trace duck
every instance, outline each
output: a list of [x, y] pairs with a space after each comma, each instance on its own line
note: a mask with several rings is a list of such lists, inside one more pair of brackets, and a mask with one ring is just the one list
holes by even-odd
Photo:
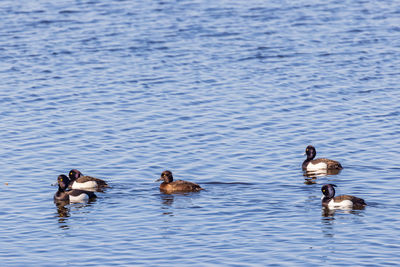
[[322, 206], [329, 209], [362, 209], [367, 205], [363, 199], [354, 196], [348, 195], [344, 195], [336, 196], [335, 198], [335, 191], [334, 187], [338, 187], [336, 185], [332, 184], [326, 184], [322, 186], [321, 190], [323, 194], [322, 201]]
[[74, 189], [91, 189], [108, 187], [108, 184], [103, 180], [94, 177], [88, 176], [84, 176], [80, 171], [76, 169], [72, 169], [69, 173], [69, 177], [70, 181], [69, 188]]
[[316, 155], [316, 150], [314, 146], [310, 145], [308, 146], [307, 146], [305, 151], [305, 155], [307, 155], [307, 159], [303, 162], [302, 167], [303, 171], [309, 171], [314, 172], [312, 171], [329, 170], [339, 170], [343, 169], [342, 165], [337, 161], [332, 160], [324, 158], [322, 158], [314, 159]]
[[78, 203], [86, 201], [97, 197], [93, 192], [77, 189], [67, 190], [68, 187], [70, 183], [70, 179], [65, 175], [61, 174], [63, 175], [59, 175], [57, 180], [58, 184], [58, 191], [55, 193], [54, 198], [54, 202], [57, 203], [62, 202], [66, 202], [67, 204], [72, 203]]
[[155, 181], [162, 181], [164, 182], [160, 184], [160, 191], [161, 191], [168, 194], [175, 193], [193, 192], [197, 192], [203, 190], [205, 190], [198, 185], [198, 184], [186, 181], [180, 180], [173, 181], [173, 176], [171, 171], [167, 170], [161, 173], [161, 177]]

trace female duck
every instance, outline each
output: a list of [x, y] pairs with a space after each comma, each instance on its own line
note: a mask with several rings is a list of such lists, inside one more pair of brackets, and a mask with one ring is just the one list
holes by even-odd
[[108, 184], [103, 180], [89, 176], [84, 176], [80, 171], [76, 169], [72, 169], [69, 173], [69, 175], [70, 183], [69, 188], [74, 189], [91, 189], [108, 187]]
[[314, 159], [316, 155], [316, 150], [313, 146], [309, 145], [306, 149], [305, 154], [307, 155], [307, 159], [303, 162], [302, 167], [303, 171], [309, 171], [330, 170], [339, 170], [344, 169], [338, 161], [336, 161], [324, 158]]
[[54, 202], [58, 202], [75, 203], [83, 202], [93, 198], [94, 198], [98, 197], [92, 192], [76, 189], [66, 191], [70, 182], [69, 178], [67, 176], [63, 175], [59, 175], [58, 178], [58, 190], [54, 196]]
[[323, 194], [322, 201], [322, 206], [327, 208], [330, 209], [340, 208], [345, 209], [361, 209], [365, 207], [367, 205], [363, 199], [348, 195], [335, 196], [335, 191], [334, 187], [336, 187], [336, 185], [332, 184], [326, 184], [322, 186], [321, 190]]
[[195, 192], [197, 192], [204, 189], [199, 186], [198, 184], [186, 181], [180, 180], [173, 181], [173, 177], [172, 172], [171, 172], [167, 170], [163, 172], [162, 171], [161, 177], [157, 180], [155, 181], [163, 181], [160, 186], [160, 190], [163, 192], [168, 194], [173, 193]]

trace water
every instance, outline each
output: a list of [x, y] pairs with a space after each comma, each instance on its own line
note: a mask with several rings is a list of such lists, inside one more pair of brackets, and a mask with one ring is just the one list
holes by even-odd
[[[0, 5], [0, 124], [2, 171], [0, 190], [0, 261], [3, 266], [47, 266], [66, 265], [105, 266], [115, 265], [188, 266], [226, 265], [235, 266], [290, 265], [397, 265], [400, 261], [398, 236], [400, 232], [397, 190], [400, 125], [399, 121], [400, 9], [396, 1], [200, 1], [22, 1], [3, 0]], [[90, 204], [76, 204], [57, 209], [52, 200], [57, 176], [75, 167], [85, 174], [105, 179], [112, 187]], [[309, 143], [317, 147], [318, 156], [339, 160], [345, 168], [339, 175], [318, 177], [312, 184], [307, 184], [301, 170], [304, 149]], [[364, 198], [369, 205], [365, 210], [325, 214], [321, 209], [321, 184], [336, 183], [338, 194], [351, 194]], [[207, 191], [183, 195], [163, 195], [158, 190], [159, 184], [154, 182], [165, 168], [171, 170], [176, 178], [199, 183]]]

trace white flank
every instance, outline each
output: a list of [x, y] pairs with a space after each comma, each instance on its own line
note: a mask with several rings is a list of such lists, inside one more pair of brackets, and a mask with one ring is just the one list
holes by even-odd
[[333, 198], [328, 204], [328, 208], [333, 209], [337, 208], [338, 209], [351, 209], [353, 206], [353, 202], [349, 200], [344, 200], [340, 202], [334, 202]]
[[327, 164], [323, 162], [321, 162], [317, 164], [312, 164], [312, 162], [310, 162], [307, 166], [307, 171], [311, 171], [326, 170], [327, 168]]
[[87, 194], [83, 193], [77, 196], [73, 196], [69, 195], [70, 202], [73, 203], [77, 203], [86, 202], [89, 198]]
[[72, 189], [86, 189], [95, 188], [97, 187], [97, 183], [94, 181], [88, 181], [84, 183], [80, 183], [74, 182], [72, 185]]

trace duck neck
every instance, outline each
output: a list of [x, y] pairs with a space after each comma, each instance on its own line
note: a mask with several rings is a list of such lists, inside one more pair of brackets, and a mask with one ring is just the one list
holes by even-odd
[[322, 204], [328, 204], [332, 199], [332, 197], [330, 197], [324, 196], [322, 199]]
[[311, 160], [310, 161], [307, 157], [306, 161], [305, 159], [302, 165], [303, 170], [307, 169], [307, 165]]
[[165, 179], [164, 178], [164, 183], [167, 184], [172, 183], [173, 182], [173, 178], [169, 177]]
[[63, 188], [60, 186], [58, 186], [58, 192], [63, 193], [65, 192], [65, 188]]
[[59, 200], [64, 200], [67, 193], [65, 191], [65, 189], [64, 189], [59, 186], [58, 190], [55, 195], [54, 198], [54, 200], [61, 201]]

